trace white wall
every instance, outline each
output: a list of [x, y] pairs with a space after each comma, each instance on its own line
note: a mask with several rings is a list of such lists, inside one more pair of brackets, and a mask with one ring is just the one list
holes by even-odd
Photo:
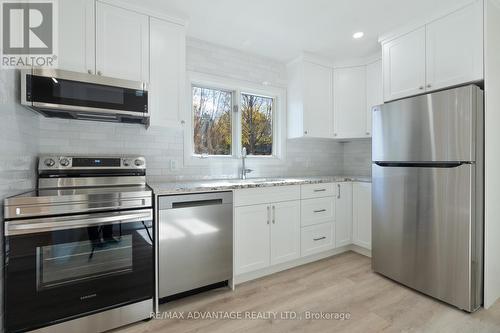
[[344, 143], [343, 162], [343, 174], [349, 176], [349, 175], [371, 177], [371, 159], [372, 139], [363, 139], [361, 140], [356, 140]]
[[500, 142], [500, 133], [499, 129], [500, 121], [500, 0], [486, 0], [485, 5], [485, 268], [484, 304], [486, 308], [491, 306], [500, 296], [500, 206], [498, 201], [500, 197], [500, 174], [499, 170], [500, 160], [500, 150], [498, 146]]
[[[240, 161], [236, 159], [223, 164], [209, 162], [202, 166], [184, 165], [183, 141], [183, 133], [181, 129], [151, 127], [147, 130], [137, 125], [90, 122], [58, 119], [40, 118], [40, 140], [39, 149], [40, 153], [112, 154], [142, 154], [147, 158], [149, 178], [175, 179], [196, 178], [224, 178], [237, 177]], [[187, 39], [187, 70], [260, 84], [265, 81], [274, 86], [286, 87], [286, 69], [284, 64], [265, 58], [193, 39]], [[293, 139], [286, 142], [286, 159], [281, 163], [258, 161], [254, 159], [248, 159], [248, 167], [255, 170], [250, 176], [337, 175], [343, 173], [343, 145], [330, 140], [312, 139]], [[170, 160], [175, 160], [178, 166], [178, 170], [170, 170]]]
[[[1, 202], [6, 197], [35, 188], [35, 164], [38, 147], [37, 143], [39, 116], [19, 105], [20, 98], [19, 85], [19, 72], [12, 70], [0, 70], [0, 113], [1, 115], [0, 128], [0, 223], [3, 219], [3, 206]], [[3, 265], [0, 265], [0, 315], [0, 331], [3, 331]], [[3, 237], [0, 237], [0, 257], [3, 261]], [[3, 233], [3, 222], [0, 225], [0, 233]]]
[[20, 98], [19, 83], [19, 73], [14, 70], [0, 70], [0, 113], [2, 117], [0, 125], [0, 200], [8, 195], [33, 188], [35, 176], [34, 173], [34, 165], [38, 149], [37, 143], [39, 116], [23, 107], [19, 104]]

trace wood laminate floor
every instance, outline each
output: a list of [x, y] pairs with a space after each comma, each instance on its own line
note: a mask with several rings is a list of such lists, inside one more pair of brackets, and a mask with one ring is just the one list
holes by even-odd
[[[131, 325], [115, 331], [116, 333], [177, 332], [350, 332], [500, 332], [500, 303], [487, 310], [482, 309], [473, 314], [468, 314], [396, 283], [371, 271], [370, 258], [351, 252], [339, 255], [242, 284], [237, 286], [234, 292], [227, 289], [215, 290], [162, 305], [160, 311], [171, 316], [184, 316], [184, 319], [156, 319]], [[277, 318], [266, 318], [234, 320], [230, 319], [188, 319], [188, 315], [195, 316], [208, 312], [214, 316], [220, 311], [225, 314], [230, 312], [234, 316], [262, 316], [276, 313]], [[348, 313], [351, 317], [345, 320], [304, 318], [308, 311], [329, 316], [333, 313]], [[295, 315], [303, 318], [293, 320], [282, 317]]]

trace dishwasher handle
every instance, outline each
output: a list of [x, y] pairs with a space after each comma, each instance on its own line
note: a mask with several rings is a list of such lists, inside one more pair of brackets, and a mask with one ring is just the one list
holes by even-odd
[[172, 209], [180, 208], [195, 207], [202, 206], [219, 205], [223, 203], [223, 199], [213, 199], [211, 200], [201, 200], [193, 201], [177, 202], [173, 202], [172, 205]]
[[233, 200], [232, 192], [214, 192], [210, 193], [185, 194], [181, 195], [160, 196], [158, 200], [158, 205], [160, 210], [171, 209], [178, 209], [183, 208], [205, 206], [209, 206], [227, 204], [231, 204]]

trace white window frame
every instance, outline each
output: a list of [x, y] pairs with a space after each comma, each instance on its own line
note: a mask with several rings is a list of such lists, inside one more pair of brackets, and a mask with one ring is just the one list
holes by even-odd
[[[285, 160], [286, 142], [286, 91], [284, 88], [267, 85], [261, 85], [245, 81], [232, 79], [206, 74], [194, 72], [188, 72], [186, 81], [187, 99], [185, 114], [186, 120], [184, 134], [184, 163], [187, 165], [204, 165], [210, 163], [226, 163], [230, 160], [237, 160], [241, 158], [242, 143], [241, 142], [241, 94], [244, 93], [273, 98], [273, 142], [272, 155], [248, 155], [247, 159], [257, 161], [265, 161], [271, 163], [281, 163]], [[192, 107], [192, 86], [232, 91], [233, 110], [232, 117], [232, 136], [231, 155], [204, 155], [194, 154], [194, 135]]]

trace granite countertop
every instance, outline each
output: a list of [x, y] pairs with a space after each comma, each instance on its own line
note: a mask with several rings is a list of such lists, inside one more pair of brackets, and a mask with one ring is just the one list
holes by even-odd
[[281, 186], [324, 183], [357, 181], [358, 182], [371, 182], [371, 177], [347, 176], [326, 176], [322, 177], [279, 177], [257, 178], [249, 178], [245, 180], [237, 179], [219, 179], [207, 180], [185, 181], [176, 182], [170, 181], [166, 182], [156, 181], [148, 182], [148, 184], [153, 190], [156, 195], [165, 195], [185, 193], [196, 192], [225, 191], [229, 190], [262, 187]]

